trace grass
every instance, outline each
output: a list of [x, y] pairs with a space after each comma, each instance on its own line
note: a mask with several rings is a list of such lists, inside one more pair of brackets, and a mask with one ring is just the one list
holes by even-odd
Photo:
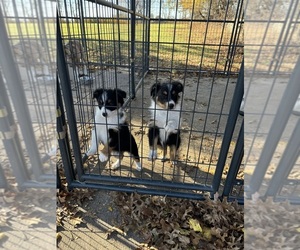
[[[202, 69], [211, 70], [223, 70], [226, 62], [232, 30], [232, 24], [227, 24], [223, 28], [223, 24], [215, 23], [197, 23], [181, 22], [175, 22], [150, 23], [150, 40], [149, 53], [150, 67], [157, 68], [190, 69], [199, 70], [201, 64]], [[102, 23], [86, 22], [84, 29], [88, 50], [89, 62], [100, 62], [104, 63], [114, 61], [117, 63], [128, 64], [130, 52], [130, 47], [131, 33], [130, 26], [125, 22], [116, 23], [108, 22]], [[9, 36], [12, 38], [25, 37], [34, 38], [38, 36], [39, 32], [37, 23], [29, 23], [8, 23]], [[136, 66], [142, 66], [145, 60], [143, 42], [146, 36], [145, 27], [141, 21], [137, 21], [135, 26], [136, 48]], [[62, 34], [66, 41], [70, 38], [75, 39], [81, 39], [83, 30], [79, 22], [67, 23], [62, 22], [61, 26]], [[47, 31], [51, 39], [55, 39], [56, 31], [55, 22], [46, 22]], [[242, 49], [233, 62], [232, 71], [237, 72], [242, 58]], [[239, 45], [243, 44], [242, 38]]]

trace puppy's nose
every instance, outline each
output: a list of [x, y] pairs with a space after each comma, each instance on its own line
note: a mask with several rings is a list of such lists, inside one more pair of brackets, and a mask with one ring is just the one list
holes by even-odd
[[104, 111], [102, 114], [103, 117], [106, 117], [107, 115], [106, 111], [105, 113]]
[[174, 108], [174, 104], [172, 103], [171, 103], [168, 105], [169, 109], [173, 109]]

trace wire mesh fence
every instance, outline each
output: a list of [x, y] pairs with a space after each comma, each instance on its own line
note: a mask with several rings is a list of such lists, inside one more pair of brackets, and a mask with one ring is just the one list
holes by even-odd
[[248, 1], [244, 8], [249, 10], [245, 27], [245, 32], [250, 35], [245, 36], [245, 43], [247, 46], [245, 47], [246, 61], [246, 68], [250, 70], [254, 69], [256, 74], [260, 73], [271, 74], [291, 74], [292, 71], [299, 55], [299, 19], [298, 17], [299, 5], [298, 1], [285, 2], [283, 1]]
[[[297, 42], [299, 35], [299, 1], [286, 2], [278, 1], [268, 5], [263, 1], [259, 9], [254, 2], [248, 3], [250, 11], [245, 32], [252, 32], [252, 27], [256, 27], [257, 32], [251, 37], [245, 37], [245, 43], [250, 45], [245, 46], [245, 52], [255, 56], [245, 60], [247, 70], [245, 80], [245, 124], [245, 146], [246, 150], [245, 155], [247, 186], [248, 198], [257, 193], [264, 198], [272, 197], [276, 200], [288, 199], [294, 203], [299, 203], [299, 143], [297, 139], [299, 127], [298, 105], [299, 101], [299, 83], [297, 75], [299, 71], [299, 51]], [[269, 10], [262, 13], [262, 9]], [[262, 76], [262, 72], [268, 73]]]
[[0, 80], [1, 86], [1, 147], [1, 167], [4, 175], [11, 179], [14, 175], [19, 188], [34, 187], [54, 187], [56, 182], [55, 169], [56, 141], [52, 138], [55, 138], [55, 116], [53, 110], [55, 106], [55, 93], [54, 82], [56, 70], [55, 19], [55, 5], [50, 2], [35, 1], [30, 4], [20, 1], [2, 1], [0, 5], [1, 33], [1, 76]]
[[[66, 113], [66, 123], [70, 128], [69, 141], [64, 138], [65, 148], [74, 148], [74, 158], [65, 169], [69, 177], [70, 187], [87, 186], [117, 190], [138, 190], [143, 192], [201, 198], [204, 191], [222, 193], [242, 122], [242, 116], [238, 115], [241, 98], [243, 94], [243, 79], [237, 79], [242, 61], [243, 27], [242, 1], [238, 1], [231, 12], [235, 12], [228, 20], [221, 15], [212, 20], [202, 20], [194, 14], [195, 6], [184, 16], [177, 16], [178, 4], [168, 6], [170, 13], [164, 12], [164, 1], [130, 1], [123, 2], [113, 1], [109, 3], [105, 1], [65, 1], [59, 3], [59, 16], [61, 36], [61, 49], [58, 41], [58, 52], [63, 55], [59, 67], [60, 87]], [[126, 92], [125, 104], [123, 108], [129, 124], [129, 129], [137, 144], [142, 168], [141, 172], [136, 171], [132, 158], [125, 154], [120, 167], [114, 170], [110, 161], [102, 163], [99, 159], [101, 146], [95, 155], [86, 156], [91, 144], [91, 134], [95, 126], [100, 125], [95, 116], [99, 107], [93, 96], [94, 91], [100, 88], [119, 88]], [[178, 163], [174, 167], [168, 160], [164, 161], [158, 150], [158, 159], [152, 161], [148, 159], [150, 149], [148, 139], [151, 108], [151, 89], [154, 83], [172, 82], [179, 79], [183, 86], [183, 91], [180, 95], [179, 109], [181, 144], [178, 154]], [[230, 172], [227, 184], [231, 194], [242, 202], [243, 192], [242, 169]], [[72, 41], [78, 41], [82, 49], [70, 50]], [[77, 65], [73, 58], [84, 53], [80, 51], [84, 51], [86, 59], [77, 60]], [[238, 169], [242, 162], [238, 161], [232, 168]], [[172, 110], [166, 110], [166, 118], [171, 114]], [[222, 14], [228, 15], [229, 9]], [[106, 120], [106, 128], [110, 125]], [[75, 182], [78, 178], [82, 183]], [[61, 73], [68, 71], [68, 75]]]

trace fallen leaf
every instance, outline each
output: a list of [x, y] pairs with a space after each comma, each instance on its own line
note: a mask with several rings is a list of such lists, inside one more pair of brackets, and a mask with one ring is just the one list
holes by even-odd
[[69, 221], [71, 225], [73, 225], [75, 227], [79, 226], [82, 222], [83, 224], [83, 219], [80, 217], [71, 217]]
[[37, 225], [42, 222], [40, 218], [36, 217], [30, 217], [26, 215], [21, 217], [22, 221], [22, 223], [23, 223], [29, 226], [30, 227]]
[[203, 231], [200, 225], [198, 220], [196, 219], [189, 219], [190, 228], [191, 228], [196, 232], [201, 232]]
[[59, 241], [63, 238], [62, 237], [58, 232], [56, 235], [56, 240]]
[[210, 241], [212, 238], [211, 229], [206, 227], [203, 227], [203, 232], [202, 232], [204, 237], [208, 240]]
[[8, 236], [3, 233], [0, 233], [0, 245], [5, 242], [8, 238]]

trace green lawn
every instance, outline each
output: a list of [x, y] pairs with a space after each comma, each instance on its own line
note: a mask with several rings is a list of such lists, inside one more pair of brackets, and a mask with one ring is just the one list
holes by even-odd
[[[232, 26], [229, 24], [223, 28], [222, 24], [210, 23], [202, 23], [176, 22], [163, 22], [161, 23], [151, 23], [150, 30], [150, 44], [149, 48], [150, 52], [149, 58], [151, 67], [163, 68], [176, 67], [184, 69], [186, 64], [191, 68], [198, 69], [201, 63], [203, 69], [212, 70], [223, 70], [225, 64], [232, 31]], [[116, 23], [110, 22], [99, 23], [87, 22], [83, 29], [78, 22], [61, 24], [62, 35], [65, 40], [72, 39], [81, 39], [84, 31], [87, 44], [90, 62], [104, 62], [115, 60], [116, 63], [128, 64], [130, 49], [131, 30], [129, 24], [125, 22]], [[9, 36], [17, 42], [20, 36], [34, 38], [38, 37], [39, 31], [37, 23], [8, 23]], [[143, 45], [146, 38], [145, 26], [141, 21], [137, 21], [135, 27], [137, 66], [142, 63], [144, 52], [145, 48]], [[49, 38], [55, 40], [56, 34], [56, 22], [45, 22], [47, 33]], [[237, 71], [241, 60], [242, 50], [241, 50], [233, 65], [233, 71]], [[241, 37], [240, 44], [242, 45], [243, 41]], [[52, 43], [54, 47], [56, 43]]]

